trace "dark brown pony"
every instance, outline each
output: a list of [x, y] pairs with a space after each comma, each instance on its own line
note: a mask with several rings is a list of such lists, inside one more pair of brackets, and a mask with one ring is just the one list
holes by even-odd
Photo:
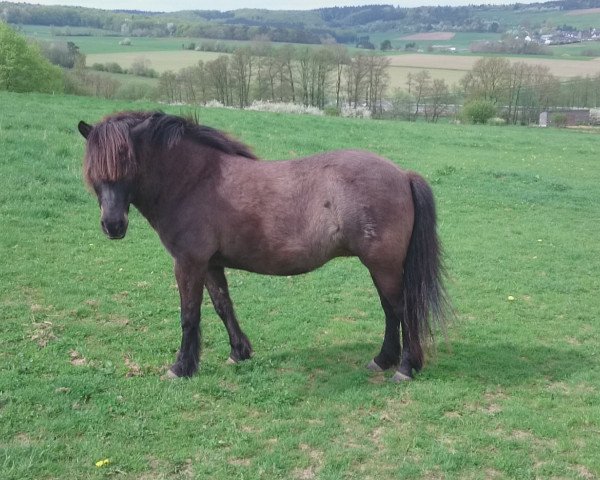
[[357, 256], [370, 272], [387, 319], [381, 351], [367, 366], [376, 371], [396, 368], [393, 381], [407, 380], [424, 365], [423, 343], [432, 335], [432, 322], [445, 320], [445, 304], [434, 201], [430, 187], [420, 175], [398, 169], [393, 163], [372, 153], [360, 151], [336, 151], [288, 161], [262, 162], [244, 145], [218, 131], [183, 118], [162, 113], [117, 113], [92, 126], [80, 121], [78, 129], [87, 140], [84, 168], [86, 182], [95, 190], [100, 204], [102, 229], [110, 239], [124, 238], [128, 224], [127, 213], [132, 203], [150, 223], [173, 258], [181, 302], [182, 343], [176, 361], [169, 371], [170, 377], [192, 376], [199, 366], [200, 312], [204, 286], [227, 330], [231, 346], [230, 361], [235, 362], [251, 358], [252, 346], [238, 324], [229, 294], [224, 268], [235, 268], [268, 275], [292, 275], [310, 272], [337, 256]]

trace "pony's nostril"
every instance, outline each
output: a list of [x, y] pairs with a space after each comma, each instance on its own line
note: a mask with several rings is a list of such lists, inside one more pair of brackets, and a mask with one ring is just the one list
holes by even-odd
[[101, 224], [103, 232], [110, 238], [123, 238], [127, 229], [128, 224], [126, 220], [121, 220], [111, 221], [101, 220]]

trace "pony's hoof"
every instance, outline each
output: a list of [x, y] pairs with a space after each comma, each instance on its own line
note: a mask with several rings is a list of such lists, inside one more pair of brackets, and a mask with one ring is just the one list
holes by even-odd
[[226, 364], [230, 365], [234, 365], [238, 363], [238, 361], [233, 358], [231, 356], [227, 359]]
[[399, 383], [413, 380], [413, 378], [399, 371], [396, 371], [392, 378], [389, 380], [394, 383]]
[[367, 368], [367, 369], [371, 370], [371, 371], [379, 373], [384, 372], [384, 369], [381, 368], [375, 361], [376, 360], [372, 360], [368, 363]]
[[171, 380], [180, 378], [174, 371], [170, 369], [160, 378], [163, 380]]

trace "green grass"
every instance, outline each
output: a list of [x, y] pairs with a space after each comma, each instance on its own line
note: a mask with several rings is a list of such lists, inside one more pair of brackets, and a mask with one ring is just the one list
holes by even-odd
[[456, 32], [453, 38], [449, 40], [411, 40], [403, 38], [412, 34], [395, 31], [388, 32], [375, 32], [370, 35], [371, 42], [379, 49], [381, 42], [388, 39], [392, 42], [393, 47], [400, 50], [404, 50], [406, 44], [414, 42], [417, 49], [421, 49], [426, 53], [429, 46], [438, 46], [442, 45], [450, 47], [455, 47], [461, 53], [468, 52], [470, 45], [474, 42], [485, 40], [496, 41], [501, 38], [501, 34], [491, 33], [469, 32]]
[[[580, 43], [567, 45], [561, 45], [551, 46], [550, 48], [555, 58], [582, 59], [589, 60], [598, 56], [600, 52], [600, 45], [594, 41]], [[582, 55], [587, 51], [591, 51], [595, 53], [594, 57]]]
[[457, 318], [421, 375], [411, 384], [393, 385], [363, 368], [380, 347], [384, 321], [368, 274], [355, 259], [338, 260], [307, 276], [275, 278], [231, 271], [228, 276], [240, 319], [255, 348], [255, 358], [236, 367], [224, 364], [229, 352], [225, 331], [207, 300], [203, 321], [203, 354], [200, 374], [189, 380], [164, 381], [160, 378], [173, 359], [179, 343], [178, 302], [170, 258], [144, 220], [132, 211], [129, 235], [122, 242], [107, 241], [100, 232], [97, 202], [82, 186], [80, 167], [84, 144], [75, 127], [80, 118], [92, 122], [115, 110], [153, 108], [157, 105], [108, 102], [86, 98], [0, 93], [0, 250], [0, 465], [2, 479], [107, 478], [142, 479], [211, 478], [269, 479], [526, 478], [593, 478], [600, 475], [599, 308], [600, 235], [599, 136], [570, 130], [374, 122], [208, 109], [197, 110], [201, 121], [236, 135], [267, 159], [288, 158], [336, 148], [372, 149], [426, 176], [435, 190], [450, 279], [449, 288]]
[[[174, 52], [180, 51], [192, 41], [198, 45], [204, 40], [195, 38], [181, 37], [133, 37], [125, 35], [116, 35], [115, 33], [101, 30], [70, 27], [71, 32], [90, 33], [90, 36], [79, 35], [65, 36], [56, 36], [52, 34], [52, 28], [38, 25], [25, 25], [22, 30], [29, 37], [41, 40], [64, 42], [71, 41], [79, 47], [81, 52], [87, 55], [96, 54], [109, 54], [151, 52], [159, 51]], [[118, 43], [128, 37], [131, 41], [131, 45], [124, 46]], [[243, 43], [241, 42], [227, 41], [226, 43]]]
[[587, 29], [591, 27], [597, 27], [600, 23], [600, 12], [586, 12], [582, 15], [578, 14], [578, 10], [567, 10], [563, 11], [549, 10], [512, 10], [504, 8], [497, 8], [491, 7], [478, 14], [476, 12], [474, 17], [479, 17], [487, 21], [498, 21], [501, 25], [510, 27], [520, 25], [528, 25], [531, 29], [539, 28], [544, 25], [557, 26], [561, 26], [565, 24], [580, 29]]

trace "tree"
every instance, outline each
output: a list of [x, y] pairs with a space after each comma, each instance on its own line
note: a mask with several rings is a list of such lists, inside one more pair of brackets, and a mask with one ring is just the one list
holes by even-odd
[[147, 58], [143, 56], [139, 56], [134, 59], [132, 63], [130, 68], [130, 72], [134, 75], [142, 76], [146, 76], [153, 77], [153, 71], [151, 68], [151, 61]]
[[293, 71], [294, 71], [293, 67], [295, 60], [295, 49], [291, 44], [286, 44], [278, 49], [276, 52], [276, 56], [280, 67], [280, 97], [283, 102], [283, 98], [289, 98], [294, 104], [296, 100], [295, 83]]
[[367, 105], [373, 114], [381, 113], [382, 109], [382, 102], [384, 93], [388, 85], [389, 78], [388, 69], [390, 62], [389, 57], [379, 56], [373, 53], [367, 55], [368, 62], [367, 87]]
[[198, 104], [200, 103], [204, 104], [207, 100], [207, 91], [204, 65], [204, 61], [199, 61], [196, 65], [184, 68], [180, 70], [177, 76], [177, 79], [182, 91], [183, 98], [186, 103]]
[[359, 36], [356, 46], [356, 48], [360, 48], [373, 50], [375, 49], [375, 45], [370, 41], [370, 37], [368, 36], [361, 36], [360, 38]]
[[529, 74], [530, 66], [524, 62], [516, 62], [511, 65], [507, 91], [508, 95], [507, 110], [505, 117], [508, 122], [515, 124], [517, 123], [520, 102], [522, 99], [522, 92], [523, 88], [526, 88]]
[[490, 57], [480, 59], [475, 62], [471, 71], [466, 74], [461, 80], [461, 84], [465, 90], [466, 94], [472, 99], [479, 99], [488, 100], [494, 103], [499, 103], [505, 98], [510, 80], [510, 61], [502, 57]]
[[250, 86], [252, 78], [253, 57], [251, 49], [248, 47], [236, 49], [231, 58], [229, 72], [230, 70], [231, 82], [235, 89], [239, 107], [244, 108], [250, 104]]
[[310, 60], [311, 52], [308, 47], [303, 47], [299, 52], [297, 58], [297, 65], [299, 76], [300, 85], [302, 97], [302, 102], [305, 106], [309, 106], [310, 96], [310, 80], [311, 75], [310, 68]]
[[76, 63], [83, 61], [85, 64], [85, 56], [79, 52], [79, 48], [72, 42], [58, 42], [55, 41], [51, 42], [39, 42], [39, 47], [42, 53], [52, 64], [67, 68], [71, 68], [75, 67]]
[[412, 76], [413, 88], [412, 93], [415, 99], [415, 103], [414, 120], [418, 117], [420, 105], [424, 100], [427, 93], [430, 87], [431, 76], [429, 70], [421, 70]]
[[380, 48], [383, 51], [393, 50], [391, 49], [393, 48], [390, 40], [388, 39], [387, 39], [382, 42], [381, 41]]
[[270, 44], [264, 43], [259, 50], [254, 49], [258, 54], [256, 70], [255, 93], [257, 99], [275, 101], [275, 81], [276, 77], [275, 70], [275, 55], [273, 48]]
[[160, 96], [169, 103], [180, 102], [182, 101], [182, 93], [178, 79], [177, 75], [171, 71], [166, 71], [161, 74], [159, 78], [158, 88]]
[[213, 98], [225, 105], [232, 105], [231, 94], [229, 68], [229, 57], [225, 55], [222, 55], [214, 60], [206, 62], [205, 66], [207, 83], [212, 89]]
[[390, 100], [391, 102], [391, 108], [388, 113], [393, 118], [395, 119], [412, 120], [412, 113], [414, 109], [414, 99], [410, 93], [400, 88], [396, 88]]
[[0, 21], [0, 90], [7, 90], [17, 92], [28, 92], [35, 91], [49, 93], [64, 91], [64, 80], [62, 72], [58, 67], [54, 66], [42, 56], [38, 47], [32, 44], [28, 44], [26, 40], [6, 24]]
[[433, 79], [433, 80], [427, 91], [427, 102], [425, 108], [425, 112], [426, 120], [434, 123], [448, 110], [449, 94], [449, 88], [444, 79]]
[[311, 105], [316, 106], [322, 109], [325, 107], [326, 97], [327, 90], [329, 86], [329, 79], [331, 74], [335, 68], [335, 58], [333, 52], [326, 47], [321, 47], [313, 52], [312, 64], [313, 76], [314, 80], [313, 85], [313, 89], [311, 93]]
[[326, 45], [325, 47], [315, 48], [306, 47], [301, 49], [297, 57], [297, 68], [299, 76], [299, 80], [302, 96], [302, 101], [305, 106], [315, 106], [321, 108], [325, 106], [326, 93], [329, 83], [330, 75], [335, 68], [335, 63], [334, 54]]
[[506, 117], [508, 122], [526, 124], [537, 122], [540, 112], [560, 103], [560, 84], [557, 78], [552, 75], [547, 67], [527, 64], [520, 62], [511, 65], [511, 80], [507, 104], [509, 105]]
[[347, 94], [348, 104], [355, 108], [359, 106], [359, 102], [363, 99], [365, 95], [367, 75], [369, 71], [368, 60], [365, 54], [359, 52], [351, 60], [347, 66], [346, 72], [347, 86]]
[[336, 107], [338, 110], [341, 106], [341, 97], [343, 74], [345, 66], [349, 64], [350, 60], [350, 56], [346, 46], [335, 44], [328, 47], [332, 52], [335, 65], [335, 83]]
[[532, 65], [531, 84], [536, 86], [534, 90], [534, 104], [535, 108], [530, 110], [531, 114], [526, 120], [529, 123], [537, 122], [540, 112], [546, 110], [555, 105], [560, 93], [560, 82], [550, 71], [549, 67], [540, 65]]

